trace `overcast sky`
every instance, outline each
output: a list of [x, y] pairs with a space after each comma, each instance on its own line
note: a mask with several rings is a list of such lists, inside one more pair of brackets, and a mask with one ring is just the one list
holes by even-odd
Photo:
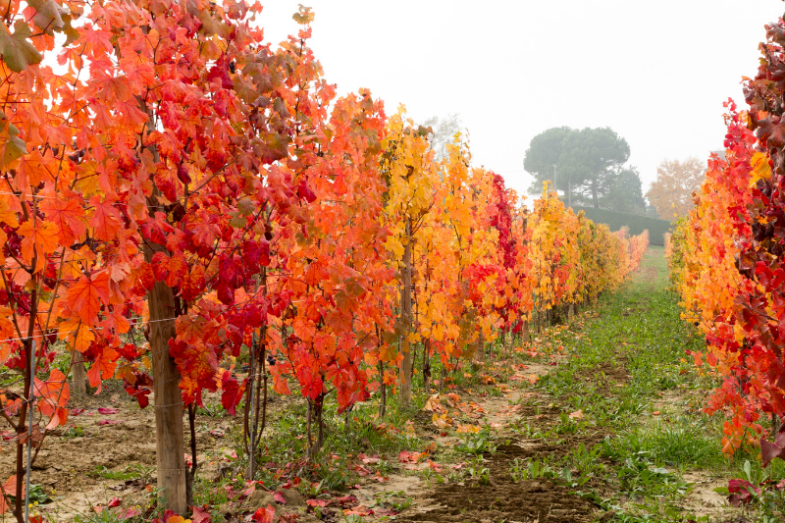
[[742, 106], [741, 76], [754, 76], [759, 61], [758, 43], [765, 39], [764, 24], [777, 19], [785, 10], [782, 0], [660, 0], [656, 2], [621, 0], [469, 0], [432, 0], [381, 2], [374, 0], [274, 0], [265, 4], [261, 17], [266, 39], [276, 44], [298, 28], [291, 17], [300, 2], [315, 9], [311, 46], [324, 67], [326, 80], [337, 84], [339, 95], [365, 87], [384, 100], [389, 115], [402, 103], [416, 120], [457, 113], [470, 134], [473, 164], [486, 166], [503, 175], [509, 186], [524, 193], [532, 180], [522, 167], [525, 150], [533, 136], [553, 126], [611, 127], [631, 144], [631, 164], [639, 167], [645, 190], [656, 177], [656, 167], [664, 159], [707, 158], [710, 150], [721, 149], [724, 135], [722, 102], [731, 96]]

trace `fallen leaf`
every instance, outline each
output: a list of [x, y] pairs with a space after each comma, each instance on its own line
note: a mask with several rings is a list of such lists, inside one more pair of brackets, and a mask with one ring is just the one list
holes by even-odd
[[272, 505], [268, 505], [265, 509], [260, 507], [251, 517], [255, 523], [273, 523], [275, 514], [275, 509]]
[[583, 415], [582, 409], [580, 409], [576, 411], [570, 414], [569, 413], [569, 418], [574, 420], [577, 419], [583, 419], [584, 417], [584, 413]]
[[99, 426], [112, 425], [122, 423], [125, 421], [123, 420], [109, 420], [103, 419], [105, 420], [100, 420], [98, 424]]
[[362, 505], [357, 506], [349, 509], [344, 509], [344, 516], [354, 515], [363, 517], [375, 514], [373, 511]]
[[399, 462], [404, 463], [416, 463], [420, 460], [421, 453], [415, 452], [401, 451], [398, 456]]
[[111, 408], [101, 407], [97, 409], [100, 414], [105, 415], [111, 415], [116, 414], [119, 412], [119, 408]]
[[481, 429], [477, 426], [469, 424], [462, 424], [457, 428], [456, 432], [460, 434], [471, 433], [479, 433]]

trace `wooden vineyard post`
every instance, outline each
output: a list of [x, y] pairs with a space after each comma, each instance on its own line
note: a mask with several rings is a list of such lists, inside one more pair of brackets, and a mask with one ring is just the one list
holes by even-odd
[[183, 403], [179, 387], [180, 375], [169, 352], [169, 340], [175, 338], [174, 303], [174, 291], [163, 282], [156, 282], [148, 294], [149, 319], [149, 345], [152, 358], [156, 430], [156, 460], [158, 476], [158, 486], [165, 500], [165, 507], [178, 514], [185, 514], [187, 510], [187, 488], [184, 455], [183, 412]]
[[87, 393], [87, 376], [84, 361], [84, 356], [79, 352], [74, 349], [71, 352], [71, 362], [72, 378], [71, 389], [72, 395], [79, 397], [84, 397]]

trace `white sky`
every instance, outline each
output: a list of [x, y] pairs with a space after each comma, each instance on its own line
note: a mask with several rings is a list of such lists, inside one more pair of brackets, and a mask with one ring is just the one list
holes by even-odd
[[339, 96], [365, 86], [384, 101], [389, 115], [403, 102], [414, 120], [457, 113], [470, 134], [474, 165], [484, 165], [503, 175], [510, 187], [525, 193], [531, 179], [522, 169], [523, 156], [532, 137], [553, 126], [611, 127], [628, 141], [632, 150], [630, 163], [639, 167], [645, 190], [656, 177], [656, 166], [665, 158], [683, 159], [691, 155], [706, 159], [710, 150], [721, 149], [724, 135], [722, 102], [731, 96], [744, 108], [740, 82], [742, 76], [754, 76], [758, 63], [758, 43], [765, 40], [764, 25], [785, 13], [785, 3], [779, 0], [659, 0], [654, 3], [630, 0], [418, 0], [270, 0], [260, 16], [266, 39], [276, 44], [298, 29], [291, 17], [300, 2], [315, 9], [311, 46], [324, 67], [326, 80], [337, 84]]

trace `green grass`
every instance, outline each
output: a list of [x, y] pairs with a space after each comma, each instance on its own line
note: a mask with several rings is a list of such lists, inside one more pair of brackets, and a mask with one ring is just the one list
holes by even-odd
[[[688, 516], [679, 507], [679, 502], [691, 489], [683, 475], [686, 471], [699, 469], [728, 474], [735, 465], [724, 458], [721, 452], [721, 420], [710, 418], [691, 406], [689, 397], [700, 405], [711, 382], [697, 375], [690, 359], [685, 359], [685, 350], [702, 350], [705, 342], [696, 330], [681, 319], [676, 297], [667, 290], [668, 271], [662, 248], [649, 248], [637, 278], [616, 292], [603, 295], [594, 308], [598, 316], [586, 322], [580, 336], [570, 329], [558, 335], [558, 342], [565, 347], [569, 358], [539, 382], [539, 387], [555, 400], [564, 413], [583, 410], [585, 425], [577, 426], [579, 434], [608, 434], [595, 448], [576, 448], [553, 467], [569, 466], [571, 483], [585, 495], [593, 498], [604, 507], [616, 510], [616, 521], [678, 521]], [[589, 478], [598, 478], [605, 488], [593, 491]], [[549, 439], [559, 436], [550, 431], [534, 435]]]

